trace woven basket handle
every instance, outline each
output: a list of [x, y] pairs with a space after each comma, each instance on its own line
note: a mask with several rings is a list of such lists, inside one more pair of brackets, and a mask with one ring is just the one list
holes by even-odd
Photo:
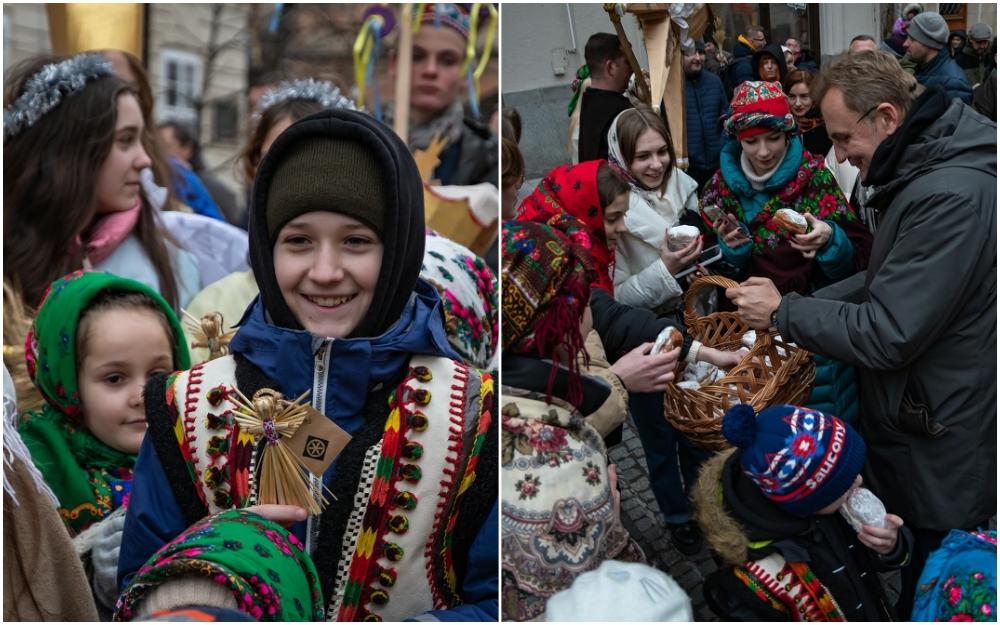
[[688, 328], [693, 327], [699, 316], [696, 312], [695, 307], [697, 297], [702, 287], [709, 286], [715, 286], [722, 287], [727, 289], [740, 286], [734, 280], [718, 275], [709, 275], [698, 278], [691, 284], [686, 293], [684, 300], [685, 305], [684, 312], [684, 319]]

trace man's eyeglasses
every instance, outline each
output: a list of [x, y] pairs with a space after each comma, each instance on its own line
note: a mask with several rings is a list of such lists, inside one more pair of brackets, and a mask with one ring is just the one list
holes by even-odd
[[862, 116], [857, 119], [855, 123], [859, 123], [867, 117], [873, 112], [880, 106], [881, 102], [868, 109]]

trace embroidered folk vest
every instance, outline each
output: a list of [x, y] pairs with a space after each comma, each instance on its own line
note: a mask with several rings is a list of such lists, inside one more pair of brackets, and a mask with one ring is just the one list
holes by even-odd
[[[329, 600], [327, 616], [330, 620], [362, 621], [401, 620], [435, 609], [447, 609], [461, 603], [451, 544], [462, 502], [476, 478], [478, 461], [493, 417], [493, 380], [490, 375], [444, 357], [413, 356], [406, 375], [389, 396], [389, 413], [379, 438], [350, 458], [338, 457], [336, 471], [352, 471], [360, 475], [353, 496], [330, 502], [331, 507], [350, 506], [342, 536], [320, 536], [317, 549], [339, 549], [336, 568], [321, 583]], [[165, 399], [173, 426], [168, 430], [151, 422], [150, 433], [163, 463], [164, 438], [180, 454], [200, 503], [208, 513], [255, 504], [254, 470], [258, 451], [252, 436], [240, 431], [231, 414], [236, 407], [225, 398], [236, 388], [237, 362], [233, 356], [224, 356], [181, 372], [167, 381]], [[187, 507], [178, 488], [173, 489], [181, 507], [199, 508], [189, 493]]]
[[776, 610], [788, 613], [793, 621], [846, 621], [843, 613], [831, 594], [805, 563], [789, 563], [778, 553], [772, 553], [766, 557], [755, 561], [749, 561], [741, 567], [735, 567], [734, 572], [736, 577], [755, 593], [759, 599], [768, 603]]

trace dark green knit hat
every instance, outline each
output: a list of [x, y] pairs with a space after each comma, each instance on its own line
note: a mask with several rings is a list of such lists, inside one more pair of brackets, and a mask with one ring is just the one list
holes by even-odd
[[299, 141], [290, 153], [280, 162], [273, 175], [266, 204], [266, 219], [269, 238], [273, 245], [281, 228], [291, 220], [305, 213], [320, 211], [341, 213], [361, 221], [382, 237], [385, 200], [383, 175], [372, 151], [359, 142], [346, 139], [332, 142], [327, 136]]

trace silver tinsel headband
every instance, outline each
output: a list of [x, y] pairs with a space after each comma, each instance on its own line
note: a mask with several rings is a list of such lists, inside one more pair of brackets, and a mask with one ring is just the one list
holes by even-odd
[[58, 106], [64, 98], [72, 95], [83, 89], [89, 81], [113, 74], [112, 64], [99, 53], [83, 53], [60, 62], [46, 65], [28, 80], [22, 93], [4, 112], [4, 136], [5, 140], [13, 137], [37, 123], [43, 116]]
[[280, 103], [293, 100], [304, 100], [315, 101], [325, 108], [342, 108], [352, 110], [357, 110], [355, 103], [344, 95], [336, 86], [327, 81], [319, 81], [309, 78], [280, 83], [276, 88], [269, 91], [260, 99], [256, 109], [255, 115], [259, 117], [263, 112]]

